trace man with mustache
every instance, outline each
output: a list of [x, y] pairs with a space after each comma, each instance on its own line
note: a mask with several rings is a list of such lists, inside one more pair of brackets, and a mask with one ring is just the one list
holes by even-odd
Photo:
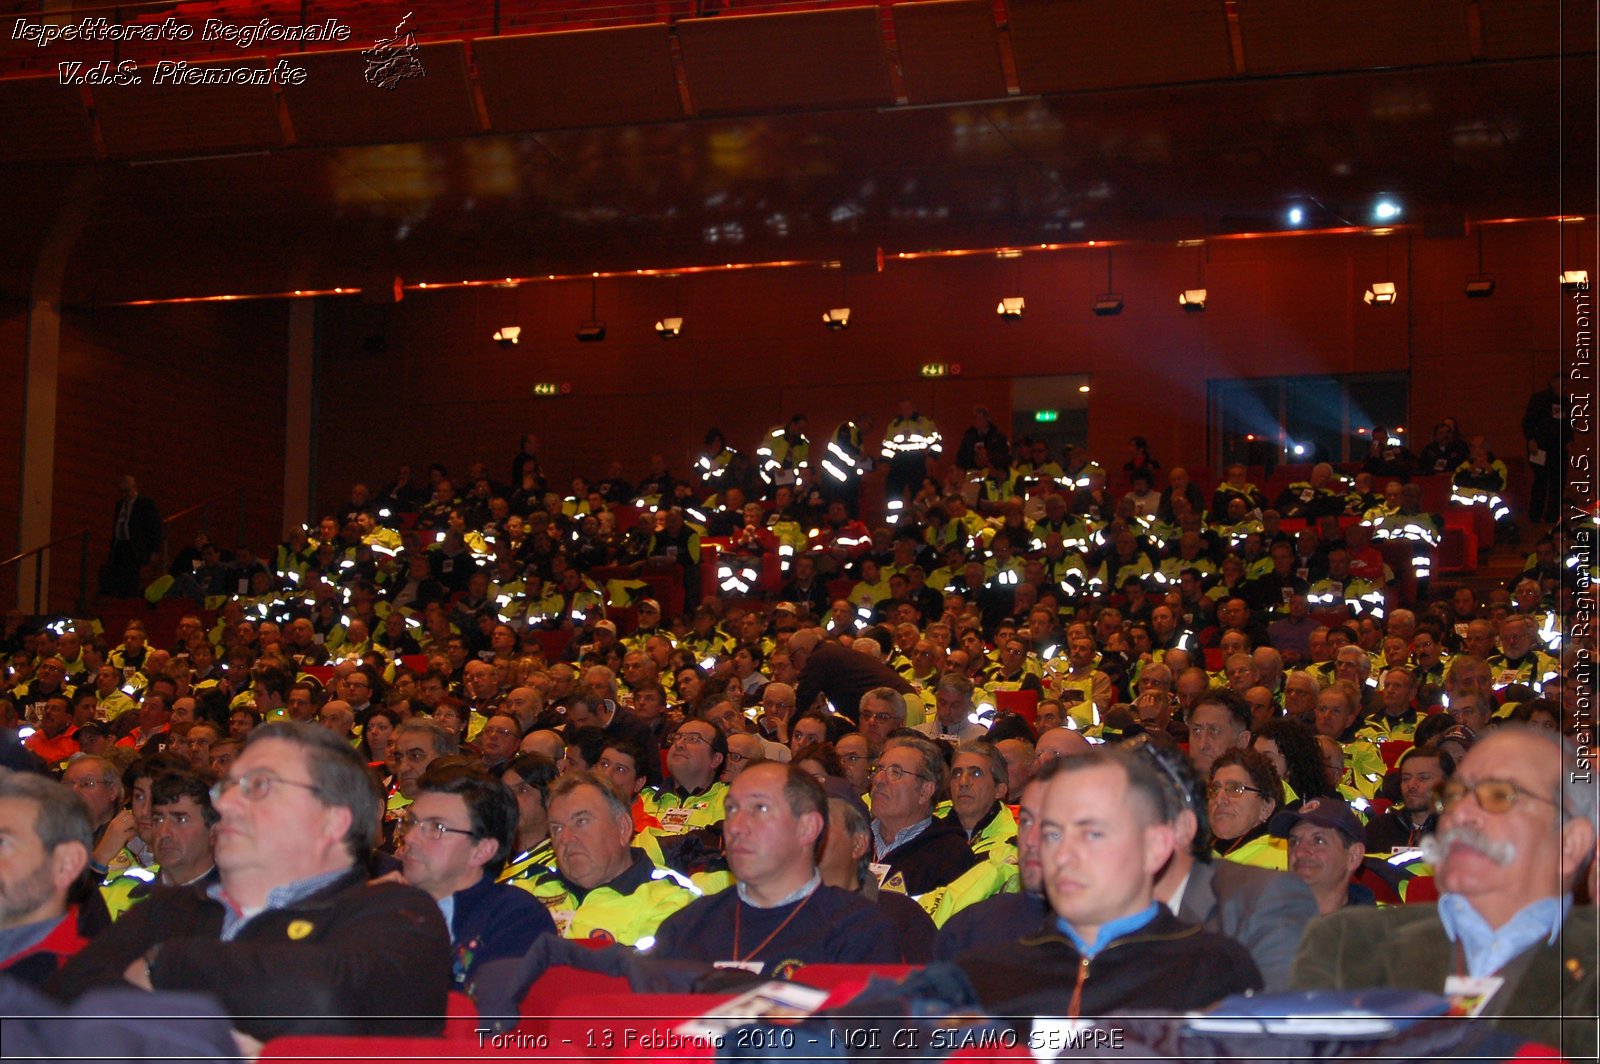
[[1472, 748], [1441, 792], [1438, 828], [1423, 844], [1441, 891], [1440, 902], [1381, 909], [1347, 909], [1309, 925], [1291, 976], [1296, 988], [1407, 988], [1442, 993], [1513, 1034], [1562, 1049], [1569, 1059], [1593, 1058], [1596, 1051], [1596, 909], [1572, 904], [1571, 887], [1595, 847], [1596, 809], [1592, 774], [1580, 765], [1575, 748], [1551, 731], [1512, 724], [1498, 728]]

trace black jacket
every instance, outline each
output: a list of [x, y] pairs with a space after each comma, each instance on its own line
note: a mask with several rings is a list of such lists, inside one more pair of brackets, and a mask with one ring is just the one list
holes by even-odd
[[883, 861], [890, 867], [882, 886], [915, 897], [949, 883], [983, 859], [972, 852], [958, 817], [934, 817], [931, 824], [913, 839], [890, 851]]
[[[1262, 979], [1248, 952], [1234, 940], [1180, 921], [1162, 904], [1156, 917], [1145, 927], [1115, 940], [1095, 954], [1084, 969], [1078, 1016], [1102, 1016], [1118, 1010], [1186, 1010], [1203, 1008], [1229, 995], [1262, 987]], [[1083, 959], [1070, 939], [1056, 928], [1053, 915], [1038, 932], [1017, 942], [962, 953], [954, 962], [968, 977], [984, 1007], [1000, 1017], [1067, 1016]]]
[[799, 676], [797, 688], [796, 715], [809, 710], [817, 694], [823, 693], [838, 712], [854, 720], [858, 717], [861, 696], [876, 687], [888, 687], [904, 694], [912, 693], [912, 687], [903, 677], [884, 663], [835, 643], [821, 643], [812, 651]]
[[331, 885], [291, 907], [259, 913], [229, 943], [220, 940], [225, 908], [197, 887], [161, 892], [133, 908], [68, 963], [51, 986], [69, 1000], [97, 987], [121, 985], [126, 968], [158, 943], [163, 944], [151, 971], [156, 990], [209, 992], [219, 998], [241, 1031], [261, 1040], [291, 1034], [431, 1035], [441, 1032], [451, 976], [449, 935], [436, 902], [420, 889], [396, 884], [368, 885], [364, 869], [355, 868]]
[[454, 908], [450, 926], [453, 958], [453, 988], [470, 993], [474, 973], [481, 963], [504, 957], [520, 957], [540, 934], [556, 934], [554, 921], [545, 907], [530, 893], [514, 886], [497, 884], [492, 876], [486, 875], [477, 884], [454, 894]]

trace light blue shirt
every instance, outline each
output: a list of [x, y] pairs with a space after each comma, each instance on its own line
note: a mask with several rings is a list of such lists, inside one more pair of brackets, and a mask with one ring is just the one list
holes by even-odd
[[735, 887], [740, 901], [755, 908], [767, 908], [774, 909], [795, 903], [807, 897], [820, 887], [821, 881], [820, 870], [816, 870], [808, 881], [791, 894], [768, 906], [762, 906], [753, 901], [749, 895], [747, 885], [742, 882], [736, 882]]
[[276, 887], [270, 890], [264, 906], [255, 912], [247, 914], [234, 908], [226, 898], [223, 886], [219, 882], [207, 888], [207, 896], [223, 904], [224, 912], [224, 921], [220, 937], [223, 942], [232, 942], [252, 918], [263, 912], [287, 908], [302, 901], [350, 874], [352, 868], [344, 868]]
[[1071, 940], [1081, 956], [1092, 959], [1099, 951], [1118, 938], [1143, 928], [1159, 915], [1161, 904], [1153, 901], [1147, 908], [1133, 914], [1111, 920], [1099, 927], [1095, 941], [1091, 943], [1084, 939], [1065, 918], [1057, 917], [1056, 927]]
[[1478, 977], [1495, 973], [1520, 954], [1542, 942], [1550, 945], [1556, 941], [1572, 904], [1570, 896], [1544, 898], [1527, 905], [1498, 929], [1493, 929], [1463, 895], [1447, 893], [1440, 896], [1437, 911], [1447, 937], [1462, 946], [1469, 976]]
[[931, 816], [898, 832], [890, 839], [885, 839], [882, 833], [880, 820], [874, 819], [870, 825], [877, 857], [880, 862], [889, 854], [899, 847], [917, 837], [933, 823]]
[[455, 905], [455, 897], [453, 893], [437, 901], [447, 928], [453, 927], [453, 917]]

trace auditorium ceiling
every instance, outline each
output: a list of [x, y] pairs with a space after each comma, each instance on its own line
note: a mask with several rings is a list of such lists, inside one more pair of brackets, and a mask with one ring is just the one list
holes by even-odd
[[[12, 206], [0, 221], [0, 292], [23, 299], [63, 255], [62, 302], [75, 305], [176, 297], [435, 283], [758, 262], [836, 260], [867, 270], [880, 253], [1112, 241], [1160, 242], [1291, 229], [1324, 229], [1374, 225], [1385, 200], [1424, 235], [1462, 235], [1474, 221], [1593, 212], [1596, 150], [1594, 5], [1550, 0], [1276, 5], [1265, 0], [1157, 0], [1133, 5], [1081, 0], [935, 3], [840, 9], [423, 43], [421, 76], [386, 91], [365, 83], [360, 55], [347, 49], [290, 55], [305, 82], [284, 86], [150, 85], [155, 56], [136, 56], [147, 84], [63, 87], [54, 75], [0, 79], [0, 184]], [[251, 52], [210, 62], [268, 67], [276, 60]]]

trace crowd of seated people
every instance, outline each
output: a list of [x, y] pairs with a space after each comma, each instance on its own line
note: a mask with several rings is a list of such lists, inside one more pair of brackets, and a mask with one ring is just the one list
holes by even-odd
[[[532, 436], [511, 463], [509, 487], [475, 465], [461, 490], [442, 467], [368, 490], [267, 554], [198, 545], [152, 593], [199, 599], [167, 639], [137, 619], [102, 635], [94, 618], [5, 619], [7, 725], [21, 729], [6, 763], [61, 780], [36, 817], [40, 904], [3, 914], [4, 970], [65, 998], [111, 984], [219, 992], [246, 1040], [305, 1030], [389, 1034], [397, 1007], [431, 1030], [449, 989], [476, 995], [480, 971], [548, 936], [611, 943], [644, 956], [784, 973], [803, 963], [953, 963], [993, 1013], [1202, 1007], [1235, 990], [1392, 985], [1446, 991], [1447, 965], [1396, 972], [1350, 951], [1385, 934], [1381, 908], [1411, 911], [1392, 926], [1465, 944], [1473, 976], [1522, 953], [1582, 949], [1563, 921], [1589, 921], [1595, 799], [1561, 775], [1593, 733], [1581, 654], [1561, 640], [1574, 606], [1558, 529], [1539, 541], [1522, 574], [1481, 600], [1471, 588], [1399, 581], [1372, 540], [1382, 529], [1436, 527], [1399, 482], [1378, 495], [1322, 464], [1269, 501], [1237, 465], [1204, 487], [1131, 447], [1123, 493], [1076, 447], [1056, 463], [1041, 444], [1010, 446], [983, 416], [948, 474], [902, 478], [892, 523], [862, 522], [858, 480], [813, 489], [801, 417], [773, 431], [751, 467], [720, 438], [694, 483], [674, 478], [659, 458], [637, 485], [609, 476], [548, 491]], [[1517, 968], [1499, 1012], [1508, 1031], [1550, 1043], [1571, 1034]], [[1107, 944], [1193, 929], [1186, 945], [1096, 959]], [[297, 982], [278, 964], [285, 937], [327, 978]], [[846, 422], [832, 440], [860, 457], [860, 425]], [[70, 832], [41, 810], [72, 793]], [[1593, 933], [1574, 979], [1593, 992]], [[1534, 922], [1539, 935], [1495, 938], [1513, 920]]]

